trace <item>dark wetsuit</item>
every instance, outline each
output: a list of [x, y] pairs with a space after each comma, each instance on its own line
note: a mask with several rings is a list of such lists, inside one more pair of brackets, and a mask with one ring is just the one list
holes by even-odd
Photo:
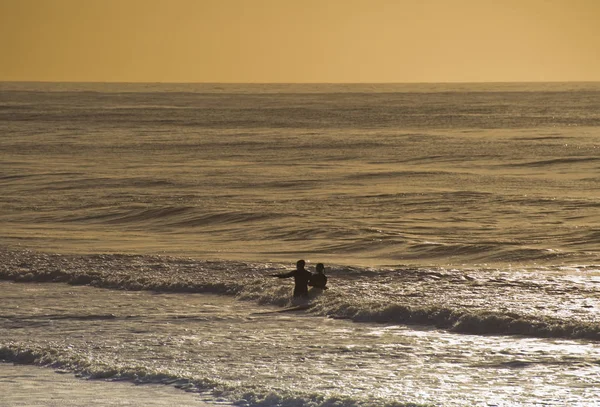
[[293, 297], [308, 297], [308, 284], [311, 277], [310, 272], [304, 269], [297, 269], [288, 273], [280, 274], [275, 275], [275, 277], [282, 278], [287, 278], [294, 277], [295, 287], [294, 286]]
[[326, 275], [318, 273], [316, 273], [311, 275], [311, 279], [310, 280], [309, 285], [313, 287], [323, 289], [327, 289], [326, 285], [327, 283], [327, 279]]

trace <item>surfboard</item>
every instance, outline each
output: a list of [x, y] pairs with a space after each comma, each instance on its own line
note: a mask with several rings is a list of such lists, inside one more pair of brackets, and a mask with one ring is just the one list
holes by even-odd
[[280, 310], [271, 311], [259, 312], [252, 313], [252, 315], [258, 315], [273, 314], [290, 312], [306, 310], [306, 309], [310, 308], [311, 304], [302, 304], [304, 305], [293, 306], [284, 308]]
[[309, 308], [310, 308], [310, 304], [305, 304], [301, 305], [295, 306], [285, 308], [281, 310], [275, 311], [278, 312], [287, 312], [305, 310]]

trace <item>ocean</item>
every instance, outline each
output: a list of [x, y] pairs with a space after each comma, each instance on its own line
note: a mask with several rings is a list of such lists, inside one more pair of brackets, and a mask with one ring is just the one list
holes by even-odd
[[[600, 406], [600, 83], [367, 84], [170, 84], [4, 83], [0, 87], [0, 361], [49, 367], [85, 378], [163, 384], [196, 393], [204, 404], [254, 407], [549, 406]], [[330, 289], [311, 293], [307, 309], [291, 311], [293, 282], [270, 276], [293, 269], [298, 258], [306, 260], [309, 271], [319, 262], [325, 263]]]

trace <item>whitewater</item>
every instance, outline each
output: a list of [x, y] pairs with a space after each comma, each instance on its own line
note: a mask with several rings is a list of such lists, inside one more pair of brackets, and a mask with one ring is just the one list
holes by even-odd
[[[600, 406], [600, 249], [600, 83], [327, 85], [0, 83], [0, 348], [0, 361], [51, 367], [87, 378], [162, 384], [197, 393], [198, 400], [209, 405], [276, 406]], [[312, 296], [307, 310], [290, 312], [292, 283], [269, 275], [293, 269], [297, 259], [305, 259], [311, 272], [317, 262], [325, 263], [330, 289]]]

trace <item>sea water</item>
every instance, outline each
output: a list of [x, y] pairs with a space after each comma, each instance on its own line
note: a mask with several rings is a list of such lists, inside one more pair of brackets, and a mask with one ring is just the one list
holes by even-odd
[[[0, 88], [0, 277], [0, 358], [5, 361], [49, 365], [87, 377], [163, 383], [198, 392], [204, 400], [250, 406], [396, 406], [409, 405], [470, 406], [600, 406], [600, 249], [600, 83], [361, 85], [100, 84], [1, 83]], [[296, 303], [290, 298], [292, 283], [269, 275], [290, 269], [302, 257], [311, 271], [317, 262], [325, 262], [331, 289], [313, 294], [307, 311], [277, 312]]]

